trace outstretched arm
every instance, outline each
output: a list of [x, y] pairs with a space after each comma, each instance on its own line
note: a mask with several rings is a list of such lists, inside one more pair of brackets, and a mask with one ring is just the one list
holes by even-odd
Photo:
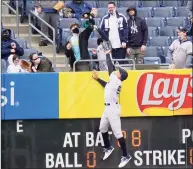
[[110, 76], [112, 72], [116, 70], [114, 64], [112, 62], [110, 54], [106, 54], [106, 61], [107, 63], [109, 76]]
[[93, 74], [93, 76], [91, 76], [101, 84], [101, 86], [105, 87], [107, 83], [108, 82], [106, 82], [98, 77], [98, 75], [96, 71], [94, 69]]

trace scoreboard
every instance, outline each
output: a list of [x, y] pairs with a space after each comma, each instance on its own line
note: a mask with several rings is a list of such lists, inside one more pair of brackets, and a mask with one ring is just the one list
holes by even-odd
[[[72, 120], [35, 120], [13, 121], [2, 121], [2, 169], [19, 168], [33, 168], [37, 169], [42, 168], [117, 168], [122, 154], [119, 143], [118, 143], [110, 129], [109, 132], [111, 144], [116, 148], [108, 160], [102, 161], [103, 154], [102, 146], [104, 145], [101, 133], [98, 130], [100, 119], [74, 119]], [[122, 118], [122, 131], [126, 141], [128, 152], [132, 157], [132, 158], [125, 168], [131, 169], [138, 168], [148, 168], [152, 169], [163, 168], [173, 168], [178, 169], [189, 168], [193, 168], [193, 116], [176, 116], [172, 117], [153, 117], [131, 118]]]

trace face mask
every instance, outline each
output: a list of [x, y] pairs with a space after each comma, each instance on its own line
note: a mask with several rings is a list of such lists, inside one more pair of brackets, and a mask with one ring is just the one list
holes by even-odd
[[181, 42], [184, 38], [183, 34], [182, 36], [178, 36], [178, 38]]
[[3, 34], [2, 37], [3, 40], [9, 40], [10, 39], [10, 35], [8, 34]]
[[79, 28], [76, 28], [72, 30], [73, 33], [78, 34], [79, 32]]

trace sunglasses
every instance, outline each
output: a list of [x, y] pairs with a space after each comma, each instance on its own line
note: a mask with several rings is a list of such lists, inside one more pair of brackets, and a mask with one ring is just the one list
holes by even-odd
[[34, 61], [40, 58], [38, 57], [34, 59], [31, 59]]

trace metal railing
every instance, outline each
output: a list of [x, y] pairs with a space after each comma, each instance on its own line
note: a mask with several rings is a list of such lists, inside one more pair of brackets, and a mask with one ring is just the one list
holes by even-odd
[[[31, 40], [32, 32], [32, 28], [34, 29], [40, 34], [44, 37], [51, 43], [52, 43], [53, 47], [53, 61], [54, 69], [56, 69], [56, 34], [55, 34], [56, 32], [54, 28], [40, 17], [35, 14], [31, 11], [29, 11], [29, 15], [28, 19], [29, 23], [28, 21], [29, 27], [29, 45], [31, 48]], [[35, 17], [46, 25], [52, 30], [53, 34], [53, 40], [51, 39], [40, 30], [36, 28], [36, 26], [32, 24], [31, 19], [32, 15], [33, 16]]]
[[8, 7], [16, 16], [16, 26], [17, 24], [16, 31], [17, 36], [19, 39], [19, 22], [20, 24], [19, 17], [19, 12], [18, 1], [16, 1], [16, 10], [11, 7], [8, 3], [2, 1], [2, 4]]
[[[91, 60], [88, 59], [86, 60], [76, 60], [73, 64], [73, 72], [75, 72], [76, 64], [82, 62], [94, 62], [107, 61], [104, 59], [100, 59], [102, 60], [96, 59], [89, 59]], [[131, 65], [133, 68], [134, 71], [136, 69], [135, 62], [133, 59], [110, 59], [113, 61], [125, 61], [123, 62], [127, 61], [130, 62], [131, 60], [132, 64], [128, 64], [126, 65]], [[125, 65], [124, 63], [123, 65]], [[121, 67], [121, 64], [120, 65]]]

